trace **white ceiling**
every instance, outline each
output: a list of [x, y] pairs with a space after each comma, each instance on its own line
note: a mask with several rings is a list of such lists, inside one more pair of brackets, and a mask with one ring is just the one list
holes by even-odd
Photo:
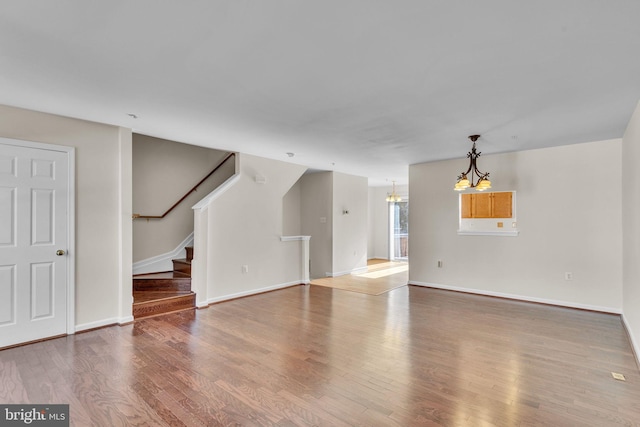
[[101, 1], [71, 0], [2, 0], [0, 7], [0, 103], [132, 128], [136, 133], [300, 163], [316, 169], [333, 170], [369, 177], [371, 185], [384, 185], [393, 179], [406, 183], [409, 164], [465, 156], [470, 147], [467, 135], [482, 134], [477, 146], [485, 154], [608, 139], [621, 137], [640, 96], [640, 0], [482, 0], [307, 0], [204, 0], [194, 1], [120, 0]]

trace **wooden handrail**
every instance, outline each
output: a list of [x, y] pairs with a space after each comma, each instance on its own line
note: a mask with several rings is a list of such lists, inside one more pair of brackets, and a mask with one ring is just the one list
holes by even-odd
[[132, 216], [133, 219], [162, 219], [167, 215], [175, 208], [192, 193], [205, 181], [212, 175], [229, 159], [235, 155], [236, 153], [230, 152], [217, 164], [213, 170], [202, 179], [190, 190], [181, 198], [165, 212], [161, 215], [157, 216], [149, 215], [143, 215], [134, 213]]

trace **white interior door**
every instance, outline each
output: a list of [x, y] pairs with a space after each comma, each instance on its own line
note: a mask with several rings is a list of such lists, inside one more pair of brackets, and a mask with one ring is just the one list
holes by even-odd
[[69, 176], [69, 153], [52, 150], [11, 145], [0, 139], [0, 348], [67, 333], [68, 261]]

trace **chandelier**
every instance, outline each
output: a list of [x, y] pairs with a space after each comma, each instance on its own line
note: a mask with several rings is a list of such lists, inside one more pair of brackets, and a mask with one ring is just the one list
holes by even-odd
[[397, 195], [395, 187], [395, 181], [392, 181], [393, 185], [392, 189], [392, 193], [387, 195], [386, 201], [391, 203], [400, 202], [402, 201], [401, 197], [398, 195]]
[[[470, 159], [470, 163], [468, 169], [460, 174], [454, 187], [454, 190], [458, 191], [462, 191], [468, 188], [474, 188], [478, 191], [483, 191], [492, 187], [489, 178], [489, 173], [480, 172], [477, 167], [477, 158], [480, 157], [481, 153], [476, 151], [476, 141], [481, 135], [472, 135], [468, 138], [473, 142], [472, 149], [466, 156]], [[470, 179], [467, 175], [471, 174]], [[477, 177], [477, 180], [473, 177]]]

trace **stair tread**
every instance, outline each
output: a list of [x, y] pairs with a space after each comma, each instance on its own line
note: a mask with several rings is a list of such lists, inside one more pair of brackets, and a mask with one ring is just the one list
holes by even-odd
[[150, 273], [132, 276], [134, 280], [140, 279], [142, 280], [155, 279], [187, 279], [191, 277], [190, 275], [182, 272], [176, 271], [169, 271], [171, 272], [166, 272]]
[[183, 263], [191, 264], [191, 260], [184, 258], [180, 259], [175, 259], [171, 260], [174, 262]]

